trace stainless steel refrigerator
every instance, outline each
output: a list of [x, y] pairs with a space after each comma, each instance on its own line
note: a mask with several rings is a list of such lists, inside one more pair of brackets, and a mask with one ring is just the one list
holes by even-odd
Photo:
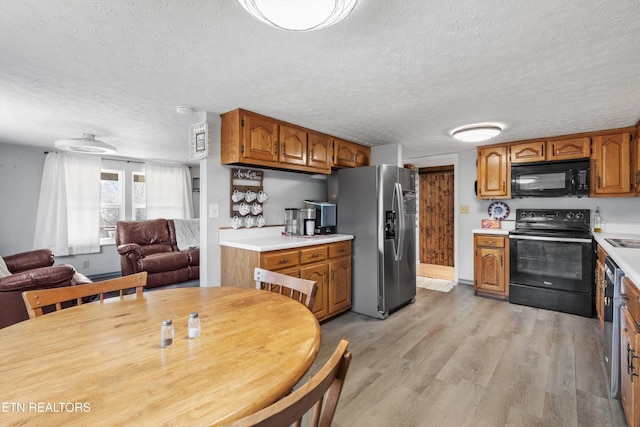
[[355, 235], [353, 246], [352, 311], [370, 316], [385, 319], [389, 314], [407, 303], [415, 301], [416, 289], [416, 248], [415, 225], [416, 202], [415, 197], [415, 177], [413, 172], [407, 169], [389, 165], [372, 166], [338, 170], [337, 176], [337, 229], [338, 233]]

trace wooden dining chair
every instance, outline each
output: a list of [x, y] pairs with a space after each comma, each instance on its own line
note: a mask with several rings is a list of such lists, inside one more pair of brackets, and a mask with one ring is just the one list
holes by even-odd
[[93, 283], [56, 288], [36, 290], [23, 292], [22, 296], [30, 318], [42, 316], [44, 307], [55, 306], [55, 311], [62, 310], [62, 302], [74, 301], [79, 305], [83, 304], [83, 298], [99, 295], [101, 302], [105, 297], [105, 293], [119, 291], [120, 299], [125, 295], [125, 290], [136, 288], [135, 289], [136, 296], [140, 297], [147, 282], [147, 271], [138, 273], [114, 279]]
[[315, 281], [308, 280], [286, 275], [279, 273], [259, 268], [255, 268], [254, 273], [254, 279], [256, 282], [256, 288], [287, 295], [292, 298], [302, 303], [312, 311], [317, 291], [317, 285]]
[[309, 421], [309, 427], [329, 427], [332, 421], [352, 356], [347, 349], [348, 341], [342, 339], [333, 354], [324, 366], [310, 380], [295, 391], [269, 406], [255, 413], [225, 425], [227, 427], [247, 427], [251, 426], [270, 427], [295, 426], [299, 427], [303, 416], [312, 409]]

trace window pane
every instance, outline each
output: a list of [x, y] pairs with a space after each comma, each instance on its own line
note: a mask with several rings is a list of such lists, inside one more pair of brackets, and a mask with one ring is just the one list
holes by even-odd
[[146, 195], [145, 188], [146, 188], [143, 175], [137, 175], [133, 174], [133, 205], [146, 205]]
[[120, 208], [101, 208], [100, 221], [100, 237], [105, 238], [114, 237], [115, 226], [120, 217]]
[[116, 174], [116, 180], [108, 179], [104, 179], [106, 175], [115, 175], [111, 174], [102, 173], [101, 186], [101, 204], [120, 204], [122, 199], [120, 195], [120, 187]]
[[135, 208], [135, 220], [138, 221], [146, 220], [147, 219], [146, 214], [146, 208]]

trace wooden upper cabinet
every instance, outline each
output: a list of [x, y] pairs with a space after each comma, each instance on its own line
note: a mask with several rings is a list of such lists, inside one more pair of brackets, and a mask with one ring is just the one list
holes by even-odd
[[336, 138], [333, 138], [333, 166], [338, 167], [355, 167], [356, 151], [356, 147], [354, 143]]
[[546, 141], [538, 141], [540, 142], [519, 143], [510, 145], [510, 159], [511, 163], [520, 163], [542, 161], [546, 160], [545, 151]]
[[501, 198], [511, 198], [510, 185], [510, 173], [509, 152], [507, 144], [502, 146], [478, 147], [478, 198], [484, 199]]
[[516, 143], [510, 145], [510, 160], [512, 164], [516, 163], [520, 163], [544, 161], [567, 160], [571, 159], [586, 158], [590, 157], [591, 137], [581, 137], [579, 138], [565, 139], [549, 141], [543, 141]]
[[591, 173], [591, 196], [601, 196], [630, 195], [632, 179], [630, 173], [631, 162], [630, 147], [630, 132], [627, 132], [604, 135], [599, 135], [594, 138], [594, 147], [591, 164], [592, 168]]
[[331, 159], [332, 155], [331, 148], [331, 136], [309, 131], [308, 134], [308, 156], [307, 154], [308, 165], [316, 168], [330, 170], [331, 166]]
[[580, 138], [576, 138], [563, 140], [547, 141], [547, 160], [559, 160], [583, 158], [587, 158], [590, 156], [591, 142], [591, 137], [582, 137]]
[[370, 165], [371, 149], [372, 148], [356, 144], [356, 157], [355, 166], [357, 167], [368, 166]]
[[333, 138], [333, 166], [339, 168], [368, 166], [370, 163], [370, 155], [371, 149], [368, 147], [348, 141], [336, 138]]
[[284, 163], [307, 166], [307, 132], [303, 129], [297, 127], [285, 125], [279, 125], [279, 152], [280, 150], [279, 162]]
[[278, 127], [277, 123], [267, 118], [247, 113], [243, 113], [242, 118], [244, 123], [243, 130], [243, 138], [244, 142], [243, 147], [243, 158], [248, 159], [272, 161], [277, 161], [277, 149]]
[[[342, 140], [286, 122], [241, 109], [237, 109], [221, 115], [220, 163], [252, 166], [312, 173], [330, 174], [336, 158], [338, 167], [368, 166], [370, 162], [370, 147]], [[339, 142], [334, 145], [334, 140]]]

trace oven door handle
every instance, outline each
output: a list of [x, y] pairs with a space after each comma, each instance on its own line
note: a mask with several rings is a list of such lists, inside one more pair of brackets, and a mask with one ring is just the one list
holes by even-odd
[[564, 242], [577, 243], [591, 243], [592, 241], [591, 239], [579, 238], [554, 237], [542, 236], [518, 235], [509, 235], [509, 238], [512, 239], [532, 240], [541, 241]]

